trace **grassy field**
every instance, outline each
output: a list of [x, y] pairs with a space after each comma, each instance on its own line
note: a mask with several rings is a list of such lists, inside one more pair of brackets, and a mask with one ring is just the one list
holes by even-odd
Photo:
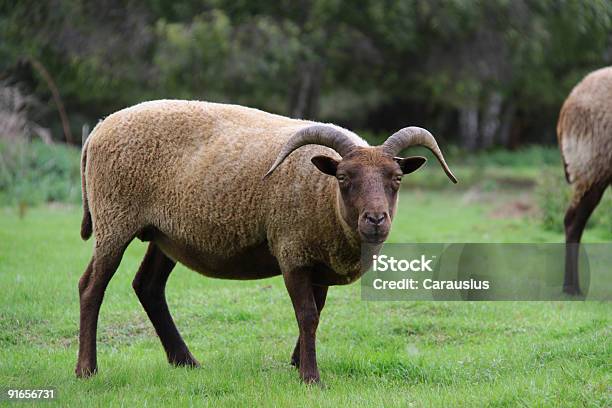
[[[91, 242], [82, 242], [78, 235], [81, 212], [78, 207], [56, 206], [31, 208], [21, 220], [13, 207], [0, 210], [0, 387], [36, 388], [50, 385], [57, 390], [57, 404], [63, 406], [364, 406], [509, 406], [612, 406], [612, 388], [610, 328], [612, 304], [596, 302], [362, 302], [359, 285], [331, 288], [318, 333], [319, 364], [325, 388], [303, 386], [289, 361], [297, 332], [293, 311], [280, 278], [247, 282], [224, 281], [204, 278], [180, 266], [170, 278], [167, 293], [169, 305], [189, 347], [202, 364], [200, 370], [170, 368], [154, 331], [130, 286], [146, 246], [134, 241], [109, 286], [101, 313], [98, 337], [99, 375], [87, 381], [75, 379], [73, 372], [77, 352], [78, 306], [77, 282], [91, 255]], [[562, 242], [562, 234], [542, 230], [534, 217], [532, 195], [527, 191], [473, 189], [460, 192], [404, 189], [390, 242]], [[612, 241], [612, 232], [601, 228], [586, 231], [586, 242]]]

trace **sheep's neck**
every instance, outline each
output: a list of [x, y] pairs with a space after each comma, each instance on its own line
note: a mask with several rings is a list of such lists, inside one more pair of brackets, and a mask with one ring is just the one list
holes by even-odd
[[342, 207], [343, 205], [341, 195], [338, 188], [335, 186], [333, 187], [335, 194], [335, 212], [337, 221], [340, 225], [343, 231], [348, 243], [350, 247], [356, 249], [358, 252], [360, 249], [360, 241], [359, 236], [357, 231], [350, 226], [344, 218], [342, 214]]

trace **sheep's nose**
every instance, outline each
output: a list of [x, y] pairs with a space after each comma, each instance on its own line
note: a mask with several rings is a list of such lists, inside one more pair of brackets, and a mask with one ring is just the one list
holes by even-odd
[[365, 218], [366, 222], [367, 222], [374, 225], [379, 225], [383, 223], [387, 217], [387, 213], [365, 213]]

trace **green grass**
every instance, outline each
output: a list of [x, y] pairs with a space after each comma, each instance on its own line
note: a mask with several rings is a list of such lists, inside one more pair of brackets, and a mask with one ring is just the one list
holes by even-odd
[[[79, 240], [80, 211], [79, 207], [34, 207], [20, 220], [14, 208], [0, 209], [0, 386], [28, 388], [51, 386], [57, 388], [57, 406], [398, 406], [498, 406], [584, 406], [603, 407], [612, 405], [610, 323], [612, 305], [604, 302], [361, 302], [359, 284], [331, 288], [318, 333], [318, 358], [325, 389], [301, 385], [296, 372], [288, 363], [297, 332], [293, 311], [280, 278], [246, 282], [222, 281], [202, 277], [181, 266], [172, 274], [166, 291], [170, 307], [189, 347], [202, 364], [201, 370], [170, 368], [155, 333], [130, 286], [146, 246], [136, 241], [129, 248], [105, 295], [98, 333], [99, 375], [89, 380], [77, 380], [73, 373], [77, 348], [78, 314], [77, 282], [90, 257], [92, 243]], [[562, 242], [562, 234], [542, 230], [529, 207], [530, 195], [520, 191], [451, 190], [436, 192], [404, 189], [390, 242]], [[594, 228], [585, 234], [585, 241], [612, 241], [612, 232]]]

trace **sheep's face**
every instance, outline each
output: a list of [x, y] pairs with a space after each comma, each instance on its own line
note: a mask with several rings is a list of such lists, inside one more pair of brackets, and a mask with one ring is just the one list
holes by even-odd
[[427, 160], [423, 157], [413, 157], [403, 158], [393, 157], [383, 152], [380, 148], [372, 147], [360, 147], [353, 150], [340, 161], [326, 156], [316, 156], [312, 158], [313, 164], [322, 172], [336, 178], [339, 191], [340, 203], [340, 212], [347, 224], [357, 231], [363, 242], [374, 244], [380, 244], [387, 238], [395, 211], [402, 176], [410, 173], [421, 167]]

